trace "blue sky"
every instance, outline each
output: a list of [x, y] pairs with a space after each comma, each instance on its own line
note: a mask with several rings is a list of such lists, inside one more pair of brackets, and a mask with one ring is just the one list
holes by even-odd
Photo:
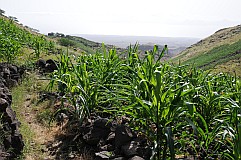
[[241, 0], [156, 0], [85, 0], [43, 0], [39, 1], [35, 0], [0, 0], [0, 8], [6, 11], [6, 15], [16, 16], [20, 22], [31, 27], [38, 29], [41, 33], [56, 32], [61, 32], [67, 34], [91, 34], [114, 35], [161, 36], [162, 37], [196, 37], [203, 38], [222, 28], [241, 24], [241, 16], [240, 12]]

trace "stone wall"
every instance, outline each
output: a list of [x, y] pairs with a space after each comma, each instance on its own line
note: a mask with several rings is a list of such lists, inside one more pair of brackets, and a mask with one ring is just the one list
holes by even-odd
[[19, 131], [20, 122], [17, 120], [15, 112], [11, 109], [12, 97], [9, 88], [12, 87], [17, 84], [20, 78], [24, 71], [24, 70], [14, 65], [12, 65], [4, 63], [0, 63], [0, 159], [11, 159], [15, 158], [19, 155], [20, 155], [23, 149], [24, 145], [22, 138], [22, 136]]

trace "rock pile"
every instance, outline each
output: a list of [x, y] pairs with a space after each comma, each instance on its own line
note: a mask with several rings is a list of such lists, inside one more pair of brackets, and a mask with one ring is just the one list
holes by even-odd
[[42, 59], [38, 59], [40, 60], [36, 61], [35, 65], [39, 68], [42, 73], [49, 73], [53, 72], [53, 71], [58, 69], [58, 63], [55, 61], [51, 59], [49, 59], [46, 61]]
[[12, 110], [11, 105], [12, 101], [12, 97], [9, 91], [9, 87], [11, 87], [17, 84], [20, 78], [24, 71], [24, 70], [14, 65], [12, 65], [4, 63], [0, 63], [0, 159], [11, 159], [15, 158], [19, 155], [20, 155], [24, 145], [22, 138], [22, 136], [19, 132], [19, 130], [20, 122], [17, 120], [15, 112]]
[[87, 123], [84, 123], [81, 129], [82, 133], [82, 137], [85, 143], [94, 147], [97, 147], [95, 154], [97, 160], [109, 159], [118, 160], [139, 160], [150, 159], [151, 154], [151, 150], [146, 139], [142, 137], [137, 136], [137, 134], [130, 129], [130, 128], [123, 124], [118, 124], [115, 122], [110, 122], [108, 118], [103, 118], [97, 117], [99, 118], [89, 119]]

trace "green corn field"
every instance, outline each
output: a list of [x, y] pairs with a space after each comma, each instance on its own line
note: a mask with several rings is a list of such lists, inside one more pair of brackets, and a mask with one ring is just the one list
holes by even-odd
[[[78, 121], [79, 125], [93, 113], [113, 119], [117, 117], [126, 117], [130, 118], [130, 127], [148, 140], [152, 148], [152, 159], [175, 159], [180, 156], [192, 156], [198, 159], [231, 159], [236, 160], [241, 159], [241, 82], [239, 78], [223, 73], [214, 74], [209, 71], [205, 71], [188, 64], [172, 64], [160, 61], [165, 54], [167, 54], [168, 49], [166, 45], [162, 50], [155, 45], [151, 51], [146, 51], [144, 57], [139, 55], [138, 44], [129, 47], [127, 51], [123, 53], [117, 53], [116, 49], [111, 49], [107, 50], [104, 45], [100, 50], [93, 54], [85, 54], [77, 56], [70, 55], [68, 52], [62, 52], [58, 56], [58, 69], [51, 74], [48, 86], [49, 91], [56, 90], [63, 95], [62, 102], [66, 102], [72, 106], [67, 108], [63, 106], [56, 113], [66, 110], [72, 115], [74, 121]], [[54, 42], [46, 40], [45, 36], [34, 35], [24, 29], [17, 27], [12, 21], [0, 18], [0, 62], [14, 62], [19, 55], [22, 47], [28, 47], [34, 50], [35, 58], [39, 58], [41, 54], [55, 49]]]
[[52, 51], [56, 48], [55, 47], [54, 43], [50, 41], [47, 41], [45, 37], [36, 34], [36, 35], [33, 34], [29, 31], [16, 25], [14, 21], [13, 20], [9, 20], [5, 18], [0, 18], [0, 52], [0, 62], [2, 61], [6, 61], [10, 63], [15, 61], [19, 55], [20, 56], [22, 54], [21, 49], [25, 47], [33, 50], [33, 54], [35, 58], [39, 58], [40, 54], [43, 53], [47, 53], [48, 51]]
[[96, 113], [100, 115], [106, 114], [110, 117], [117, 117], [126, 116], [131, 119], [131, 127], [146, 137], [152, 143], [153, 149], [152, 159], [174, 159], [179, 155], [192, 155], [202, 159], [209, 157], [221, 159], [241, 159], [241, 118], [240, 120], [241, 112], [240, 104], [241, 98], [241, 83], [239, 79], [222, 73], [218, 74], [213, 74], [209, 72], [197, 69], [188, 65], [173, 65], [166, 63], [162, 63], [160, 60], [167, 51], [167, 45], [161, 52], [155, 45], [152, 51], [146, 51], [144, 58], [140, 58], [138, 52], [138, 45], [129, 46], [128, 53], [121, 56], [113, 49], [108, 51], [103, 47], [102, 51], [95, 54], [88, 54], [81, 56], [72, 58], [68, 53], [62, 54], [59, 59], [59, 69], [52, 74], [51, 82], [49, 84], [49, 90], [56, 85], [59, 91], [64, 94], [63, 99], [67, 100], [73, 108], [69, 109], [73, 115], [80, 124], [92, 113]]

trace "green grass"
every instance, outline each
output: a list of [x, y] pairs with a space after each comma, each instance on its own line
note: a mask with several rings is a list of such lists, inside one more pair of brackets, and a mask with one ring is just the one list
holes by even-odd
[[229, 61], [230, 60], [235, 59], [241, 57], [241, 54], [238, 54], [234, 56], [231, 55], [236, 52], [241, 50], [241, 40], [239, 40], [239, 41], [233, 44], [229, 45], [228, 44], [213, 48], [213, 49], [205, 53], [195, 57], [191, 58], [186, 61], [182, 62], [185, 64], [194, 64], [194, 66], [201, 67], [203, 67], [203, 65], [205, 69], [209, 69], [214, 67], [216, 65], [224, 63]]
[[[52, 39], [57, 41], [61, 46], [69, 47], [69, 49], [72, 49], [76, 51], [74, 52], [79, 52], [87, 54], [94, 54], [101, 49], [102, 44], [100, 43], [94, 42], [81, 37], [67, 35], [63, 37], [49, 36], [49, 38], [53, 38]], [[114, 47], [111, 45], [106, 45], [106, 48], [110, 49]], [[121, 50], [120, 47], [119, 50]]]
[[[233, 54], [237, 51], [240, 51], [240, 40], [241, 38], [240, 25], [238, 26], [231, 27], [223, 29], [222, 29], [216, 32], [212, 35], [206, 38], [191, 46], [178, 55], [170, 59], [170, 62], [177, 64], [180, 62], [182, 64], [188, 64], [188, 63], [206, 70], [209, 69], [213, 70], [215, 72], [224, 72], [232, 75], [236, 75], [234, 74], [235, 72], [237, 76], [241, 77], [239, 64], [235, 63], [231, 64], [235, 59], [239, 59], [241, 56], [240, 54]], [[230, 65], [225, 65], [228, 64]]]
[[[33, 139], [34, 135], [34, 134], [29, 126], [28, 122], [25, 119], [23, 113], [24, 115], [24, 111], [22, 106], [20, 105], [24, 105], [25, 99], [27, 97], [28, 93], [26, 90], [27, 84], [29, 82], [32, 84], [32, 82], [31, 81], [25, 81], [25, 84], [23, 84], [17, 87], [12, 90], [13, 100], [12, 108], [16, 113], [18, 119], [21, 123], [20, 130], [21, 135], [22, 133], [23, 139], [25, 144], [23, 153], [24, 155], [35, 151], [33, 149], [31, 146], [31, 143]], [[29, 85], [28, 87], [30, 87]]]
[[[11, 90], [13, 100], [12, 107], [13, 109], [16, 113], [18, 119], [21, 123], [20, 129], [20, 133], [22, 134], [25, 145], [24, 147], [23, 154], [20, 159], [25, 159], [26, 156], [31, 155], [37, 155], [37, 153], [40, 158], [42, 154], [41, 151], [40, 153], [42, 146], [39, 144], [34, 143], [34, 137], [36, 137], [35, 131], [36, 133], [36, 131], [31, 128], [29, 124], [29, 120], [33, 121], [37, 118], [33, 116], [31, 112], [36, 108], [35, 104], [36, 105], [38, 98], [38, 92], [42, 90], [46, 87], [46, 83], [43, 83], [36, 80], [36, 75], [31, 73], [31, 74], [27, 76], [23, 79], [22, 83], [15, 87]], [[25, 98], [30, 97], [31, 99], [28, 103], [32, 105], [28, 107], [26, 106], [28, 102]], [[31, 118], [29, 119], [29, 117], [33, 117]]]
[[67, 36], [59, 38], [54, 37], [50, 37], [55, 39], [57, 39], [57, 41], [61, 46], [70, 47], [72, 48], [81, 50], [81, 52], [84, 52], [89, 54], [93, 54], [96, 52], [94, 51], [98, 49], [98, 43], [92, 42], [80, 37], [70, 36]]

